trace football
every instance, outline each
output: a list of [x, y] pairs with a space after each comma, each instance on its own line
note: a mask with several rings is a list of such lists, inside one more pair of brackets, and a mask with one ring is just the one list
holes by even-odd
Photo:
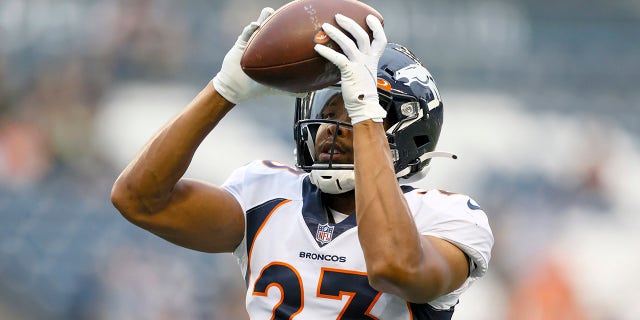
[[372, 14], [383, 21], [381, 14], [371, 7], [361, 2], [354, 0], [295, 0], [276, 10], [254, 33], [250, 39], [241, 59], [241, 67], [248, 76], [260, 83], [286, 91], [298, 93], [317, 90], [336, 83], [340, 80], [340, 73], [337, 67], [316, 52], [313, 47], [317, 44], [324, 44], [337, 51], [342, 52], [337, 44], [330, 39], [322, 30], [322, 24], [326, 22], [337, 27], [344, 32], [337, 24], [334, 16], [339, 13], [353, 19], [367, 31], [372, 39], [372, 32], [368, 27], [365, 20], [367, 15]]

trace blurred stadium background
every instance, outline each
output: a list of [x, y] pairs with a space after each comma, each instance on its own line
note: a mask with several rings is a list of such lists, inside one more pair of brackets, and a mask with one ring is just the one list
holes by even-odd
[[[435, 76], [446, 105], [445, 124], [439, 148], [460, 154], [457, 161], [435, 160], [428, 178], [416, 185], [471, 194], [487, 211], [497, 240], [489, 275], [463, 296], [454, 319], [640, 319], [640, 232], [640, 89], [640, 2], [633, 0], [509, 0], [416, 0], [376, 1], [366, 1], [384, 14], [389, 38], [413, 48]], [[265, 6], [279, 7], [287, 1], [121, 0], [0, 0], [0, 319], [243, 319], [243, 280], [231, 254], [211, 255], [190, 251], [165, 242], [126, 222], [109, 203], [109, 188], [119, 172], [157, 128], [180, 110], [215, 74], [224, 55], [244, 25]], [[292, 99], [271, 98], [236, 107], [199, 151], [187, 175], [219, 183], [236, 167], [256, 158], [271, 158], [292, 164]]]

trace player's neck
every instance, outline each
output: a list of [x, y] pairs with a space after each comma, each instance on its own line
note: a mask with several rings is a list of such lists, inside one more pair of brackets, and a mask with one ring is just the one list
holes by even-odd
[[355, 195], [354, 191], [350, 191], [340, 194], [329, 194], [323, 193], [322, 198], [325, 205], [330, 208], [344, 214], [349, 215], [355, 212]]

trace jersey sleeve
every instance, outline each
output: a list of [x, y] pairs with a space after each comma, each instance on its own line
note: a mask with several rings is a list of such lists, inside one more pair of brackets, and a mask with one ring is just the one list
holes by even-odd
[[487, 272], [494, 240], [485, 212], [469, 196], [458, 194], [453, 194], [436, 190], [427, 192], [415, 190], [406, 195], [414, 216], [414, 220], [419, 231], [423, 235], [434, 236], [449, 241], [460, 249], [469, 257], [470, 271], [469, 276], [459, 288], [428, 303], [436, 309], [446, 309], [455, 305], [459, 300], [460, 295], [468, 289], [473, 283]]
[[470, 278], [480, 278], [487, 272], [494, 240], [487, 216], [474, 200], [465, 195], [444, 193], [437, 190], [432, 190], [422, 196], [414, 216], [420, 234], [437, 237], [451, 242], [463, 251], [470, 259]]
[[245, 204], [242, 197], [245, 178], [248, 168], [252, 163], [241, 167], [234, 170], [230, 175], [223, 183], [221, 187], [233, 195], [234, 197], [239, 203], [244, 212], [245, 210]]
[[[300, 190], [302, 180], [306, 174], [305, 172], [275, 161], [267, 160], [255, 160], [244, 166], [234, 170], [221, 186], [221, 188], [229, 192], [236, 200], [240, 205], [245, 215], [252, 209], [271, 201], [279, 199], [300, 200], [301, 196]], [[246, 249], [247, 243], [247, 235], [245, 229], [245, 237], [234, 251], [234, 254], [238, 259], [239, 264], [244, 274], [247, 267], [247, 254]]]
[[275, 161], [269, 160], [256, 160], [248, 164], [233, 171], [229, 177], [223, 183], [221, 187], [232, 194], [239, 203], [245, 213], [252, 208], [271, 200], [281, 198], [295, 200], [300, 198], [300, 191], [302, 178], [307, 174], [304, 171], [296, 169]]

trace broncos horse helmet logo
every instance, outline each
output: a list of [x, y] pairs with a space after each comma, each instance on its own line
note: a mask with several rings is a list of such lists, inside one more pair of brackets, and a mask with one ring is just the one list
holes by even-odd
[[417, 82], [423, 86], [427, 88], [429, 82], [432, 78], [431, 75], [426, 68], [418, 64], [413, 64], [403, 68], [395, 72], [395, 78], [399, 81], [403, 81], [409, 87], [412, 83]]
[[432, 76], [426, 68], [420, 64], [412, 64], [399, 70], [395, 74], [395, 80], [402, 81], [405, 85], [410, 87], [413, 83], [417, 83], [423, 87], [428, 88], [434, 93], [435, 97], [439, 99], [439, 93], [436, 87]]

